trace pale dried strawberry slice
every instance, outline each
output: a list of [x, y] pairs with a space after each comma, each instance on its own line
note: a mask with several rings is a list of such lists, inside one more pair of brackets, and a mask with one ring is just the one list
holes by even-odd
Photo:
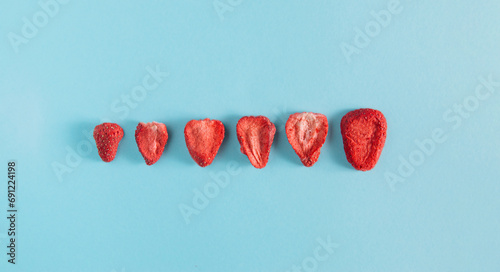
[[320, 154], [321, 147], [325, 142], [328, 131], [328, 122], [326, 116], [322, 114], [309, 112], [305, 112], [301, 113], [291, 114], [286, 123], [286, 134], [289, 142], [300, 159], [303, 164], [307, 167], [314, 165], [317, 161]]
[[144, 123], [142, 122], [138, 124], [135, 133], [135, 137], [137, 144], [138, 148], [144, 159], [147, 165], [151, 165], [157, 162], [161, 156], [163, 152], [168, 139], [168, 134], [166, 126], [162, 123], [156, 122]]
[[218, 120], [211, 120], [207, 118], [203, 120], [192, 120], [187, 123], [184, 130], [186, 145], [190, 154], [193, 159], [199, 166], [204, 167], [210, 165], [215, 157], [224, 138], [225, 131], [223, 123]]
[[256, 168], [264, 168], [267, 164], [276, 129], [274, 124], [265, 116], [245, 116], [240, 119], [237, 124], [237, 136], [241, 147], [240, 149], [243, 154], [247, 155], [252, 165]]

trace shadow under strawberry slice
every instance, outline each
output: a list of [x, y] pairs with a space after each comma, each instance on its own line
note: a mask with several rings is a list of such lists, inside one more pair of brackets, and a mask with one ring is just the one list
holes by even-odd
[[346, 157], [350, 164], [357, 170], [366, 171], [373, 169], [377, 163], [385, 144], [387, 127], [387, 123], [385, 117], [380, 111], [372, 109], [358, 109], [348, 113], [341, 119], [341, 131]]

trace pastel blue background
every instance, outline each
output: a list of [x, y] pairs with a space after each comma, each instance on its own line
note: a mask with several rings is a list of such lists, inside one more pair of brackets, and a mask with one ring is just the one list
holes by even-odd
[[[6, 218], [0, 219], [0, 271], [288, 271], [314, 256], [319, 240], [329, 237], [340, 246], [324, 261], [320, 261], [314, 271], [500, 271], [500, 107], [500, 87], [457, 127], [443, 119], [443, 113], [473, 94], [481, 76], [500, 80], [500, 3], [496, 0], [474, 1], [401, 1], [402, 11], [348, 63], [339, 46], [344, 42], [353, 43], [356, 27], [362, 28], [373, 19], [369, 12], [385, 9], [389, 0], [355, 1], [244, 1], [219, 18], [211, 0], [186, 0], [182, 1], [70, 1], [16, 53], [9, 40], [9, 32], [20, 35], [24, 17], [30, 18], [41, 9], [35, 1], [2, 1], [0, 5], [0, 107], [2, 143], [0, 149], [2, 183], [0, 190], [2, 215], [6, 209], [6, 166], [8, 159], [18, 160], [18, 265], [6, 263]], [[346, 162], [338, 123], [345, 112], [362, 107], [378, 108], [386, 115], [389, 127], [386, 146], [375, 170], [358, 173]], [[329, 117], [330, 131], [318, 162], [311, 169], [302, 166], [287, 141], [283, 126], [289, 114], [300, 111], [321, 112]], [[67, 149], [75, 150], [88, 139], [81, 131], [91, 131], [104, 117], [120, 124], [126, 131], [115, 160], [108, 164], [101, 162], [94, 147], [60, 182], [52, 167], [55, 162], [66, 164]], [[254, 169], [239, 149], [234, 127], [241, 115], [266, 115], [279, 127], [267, 167], [262, 170]], [[189, 157], [182, 132], [186, 121], [207, 117], [221, 120], [227, 128], [226, 139], [212, 165], [201, 169]], [[138, 121], [158, 121], [166, 123], [170, 137], [164, 156], [153, 166], [147, 167], [138, 151], [133, 136]], [[445, 131], [447, 139], [406, 179], [391, 189], [384, 175], [398, 172], [401, 157], [407, 158], [417, 147], [414, 141], [430, 138], [435, 127]], [[236, 163], [240, 170], [199, 215], [186, 225], [178, 205], [191, 205], [195, 191], [214, 181], [210, 173], [220, 173]], [[127, 114], [112, 109], [112, 105], [133, 90], [148, 73], [146, 67], [158, 66], [170, 74]]]

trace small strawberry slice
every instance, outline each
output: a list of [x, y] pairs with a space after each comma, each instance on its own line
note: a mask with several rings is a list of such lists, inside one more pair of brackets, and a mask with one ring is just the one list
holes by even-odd
[[93, 134], [95, 140], [99, 155], [104, 162], [111, 162], [115, 157], [120, 140], [124, 137], [124, 132], [122, 128], [118, 125], [114, 123], [103, 123], [95, 127]]
[[289, 143], [290, 143], [303, 164], [307, 167], [314, 165], [317, 161], [320, 154], [320, 149], [325, 142], [328, 131], [328, 122], [326, 116], [322, 114], [309, 112], [305, 112], [301, 113], [291, 114], [286, 123], [286, 133]]
[[387, 123], [385, 117], [380, 111], [372, 109], [358, 109], [348, 113], [341, 119], [341, 131], [346, 157], [349, 162], [356, 170], [367, 171], [374, 168], [380, 156], [386, 140]]
[[137, 127], [135, 133], [135, 137], [137, 144], [138, 148], [144, 159], [147, 165], [151, 165], [157, 162], [161, 156], [163, 152], [168, 139], [168, 134], [166, 126], [162, 123], [154, 122], [146, 123], [140, 122]]
[[237, 124], [237, 137], [241, 147], [240, 150], [243, 154], [247, 155], [252, 165], [256, 168], [260, 169], [265, 167], [267, 163], [276, 130], [275, 126], [266, 116], [245, 116], [240, 119]]
[[210, 165], [215, 157], [224, 138], [225, 129], [223, 123], [218, 120], [211, 120], [207, 118], [203, 120], [192, 120], [187, 123], [184, 130], [186, 145], [190, 154], [193, 159], [199, 166], [204, 167]]

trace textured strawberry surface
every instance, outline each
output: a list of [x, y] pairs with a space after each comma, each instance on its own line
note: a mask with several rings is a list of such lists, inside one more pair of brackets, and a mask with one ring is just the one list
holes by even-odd
[[372, 109], [358, 109], [348, 113], [341, 119], [341, 132], [343, 139], [345, 153], [347, 159], [356, 170], [367, 171], [374, 168], [380, 156], [386, 140], [387, 123], [385, 117], [380, 111]]
[[95, 140], [99, 155], [104, 162], [109, 162], [114, 160], [117, 150], [119, 143], [124, 136], [124, 132], [122, 128], [118, 125], [114, 123], [103, 123], [95, 127], [93, 134]]
[[224, 138], [225, 129], [223, 123], [218, 120], [211, 120], [207, 118], [203, 120], [192, 120], [187, 123], [184, 130], [186, 145], [190, 154], [193, 159], [199, 166], [204, 167], [210, 165], [215, 157]]
[[157, 162], [161, 156], [163, 152], [168, 139], [168, 133], [165, 124], [160, 123], [156, 122], [144, 123], [142, 122], [138, 124], [135, 133], [135, 137], [137, 144], [138, 148], [144, 159], [147, 165], [151, 165]]
[[241, 147], [240, 151], [248, 157], [252, 165], [256, 168], [264, 168], [267, 164], [276, 129], [274, 124], [265, 116], [245, 116], [240, 119], [237, 124], [237, 137]]
[[328, 122], [326, 116], [322, 114], [309, 112], [305, 112], [301, 113], [291, 114], [286, 123], [285, 129], [288, 140], [294, 150], [299, 157], [302, 163], [307, 167], [314, 165], [317, 161], [319, 157], [321, 147], [325, 142], [328, 131]]

